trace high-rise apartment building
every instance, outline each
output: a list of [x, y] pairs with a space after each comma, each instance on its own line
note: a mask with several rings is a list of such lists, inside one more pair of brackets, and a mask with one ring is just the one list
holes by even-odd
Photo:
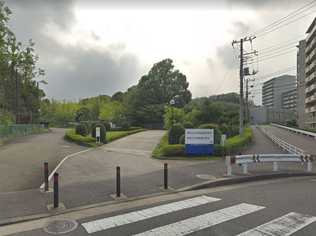
[[281, 75], [283, 76], [276, 77], [269, 80], [264, 83], [262, 89], [262, 104], [268, 108], [272, 108], [276, 110], [280, 110], [283, 109], [282, 104], [282, 93], [290, 91], [296, 89], [296, 77], [291, 75]]
[[305, 97], [306, 95], [305, 101], [306, 123], [307, 128], [316, 128], [316, 17], [312, 23], [309, 27], [307, 31], [305, 54]]
[[305, 121], [306, 123], [305, 104], [305, 54], [306, 42], [305, 40], [301, 40], [298, 45], [297, 48], [298, 48], [297, 55], [297, 110], [298, 124], [299, 128], [303, 128], [306, 126]]

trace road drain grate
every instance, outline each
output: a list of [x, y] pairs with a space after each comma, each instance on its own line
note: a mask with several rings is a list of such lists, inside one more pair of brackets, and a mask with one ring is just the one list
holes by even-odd
[[44, 226], [44, 231], [50, 234], [58, 235], [59, 234], [64, 234], [70, 232], [74, 230], [78, 227], [78, 223], [77, 222], [73, 220], [64, 219], [62, 220], [56, 220], [49, 222], [47, 226], [45, 228]]

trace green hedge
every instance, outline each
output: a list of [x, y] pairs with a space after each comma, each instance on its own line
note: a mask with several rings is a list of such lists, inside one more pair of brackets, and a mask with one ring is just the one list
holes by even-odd
[[120, 138], [122, 138], [129, 135], [137, 133], [143, 131], [145, 131], [145, 129], [140, 128], [138, 129], [131, 130], [125, 131], [113, 131], [107, 132], [107, 142], [110, 142]]
[[74, 142], [80, 145], [91, 147], [96, 146], [96, 143], [95, 138], [94, 138], [90, 136], [84, 136], [77, 134], [76, 133], [74, 129], [70, 129], [66, 131], [64, 138], [69, 141]]
[[[93, 147], [97, 146], [95, 138], [94, 138], [90, 136], [83, 136], [76, 134], [74, 129], [70, 129], [66, 131], [64, 138], [69, 141], [74, 142], [80, 145], [84, 146]], [[138, 130], [122, 131], [110, 131], [106, 132], [107, 138], [107, 142], [110, 142], [126, 136], [140, 132], [146, 130], [144, 129], [136, 129]]]
[[[225, 146], [223, 147], [218, 144], [215, 144], [215, 156], [225, 155], [226, 154], [230, 154], [238, 152], [252, 141], [252, 132], [251, 128], [246, 128], [243, 134], [232, 137], [226, 140]], [[181, 144], [177, 144], [171, 145], [168, 144], [168, 133], [166, 133], [162, 138], [160, 142], [153, 151], [152, 156], [158, 158], [162, 157], [179, 156], [186, 156], [185, 151], [185, 145]]]

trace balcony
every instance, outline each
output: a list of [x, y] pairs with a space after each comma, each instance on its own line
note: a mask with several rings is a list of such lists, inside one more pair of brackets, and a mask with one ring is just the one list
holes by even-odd
[[316, 101], [316, 94], [315, 94], [311, 96], [310, 96], [305, 99], [305, 104], [311, 103]]
[[313, 106], [305, 108], [305, 113], [309, 113], [316, 112], [316, 106]]
[[308, 83], [316, 78], [316, 73], [314, 72], [312, 73], [308, 76], [305, 78], [305, 82]]
[[315, 90], [316, 90], [316, 84], [313, 84], [309, 86], [305, 89], [305, 93], [309, 93]]

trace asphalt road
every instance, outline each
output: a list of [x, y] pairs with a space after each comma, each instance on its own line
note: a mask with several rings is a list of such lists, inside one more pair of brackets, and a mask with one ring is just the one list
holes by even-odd
[[63, 137], [65, 133], [65, 129], [52, 128], [52, 132], [24, 137], [19, 138], [6, 145], [0, 147], [0, 193], [24, 190], [38, 188], [43, 181], [43, 162], [48, 161], [50, 170], [52, 170], [62, 158], [68, 154], [76, 152], [84, 149], [86, 149], [77, 145], [64, 141]]
[[307, 153], [309, 154], [316, 155], [316, 139], [300, 134], [288, 131], [284, 129], [272, 126], [265, 126], [266, 129], [271, 133], [285, 141], [302, 149]]
[[115, 204], [91, 209], [87, 209], [53, 218], [9, 226], [0, 227], [0, 234], [5, 236], [15, 231], [15, 236], [29, 236], [50, 235], [43, 230], [49, 224], [51, 229], [63, 228], [67, 224], [55, 224], [54, 220], [74, 219], [78, 223], [78, 227], [74, 230], [63, 235], [75, 235], [79, 236], [88, 235], [185, 235], [267, 235], [274, 236], [297, 235], [316, 235], [316, 206], [314, 202], [316, 195], [316, 178], [303, 177], [236, 185], [210, 189], [160, 196], [154, 198]]
[[260, 129], [255, 126], [252, 126], [253, 134], [253, 141], [251, 145], [246, 148], [247, 149], [243, 151], [242, 154], [271, 154], [271, 153], [275, 154], [279, 154], [284, 153], [284, 151], [274, 143], [259, 130]]

